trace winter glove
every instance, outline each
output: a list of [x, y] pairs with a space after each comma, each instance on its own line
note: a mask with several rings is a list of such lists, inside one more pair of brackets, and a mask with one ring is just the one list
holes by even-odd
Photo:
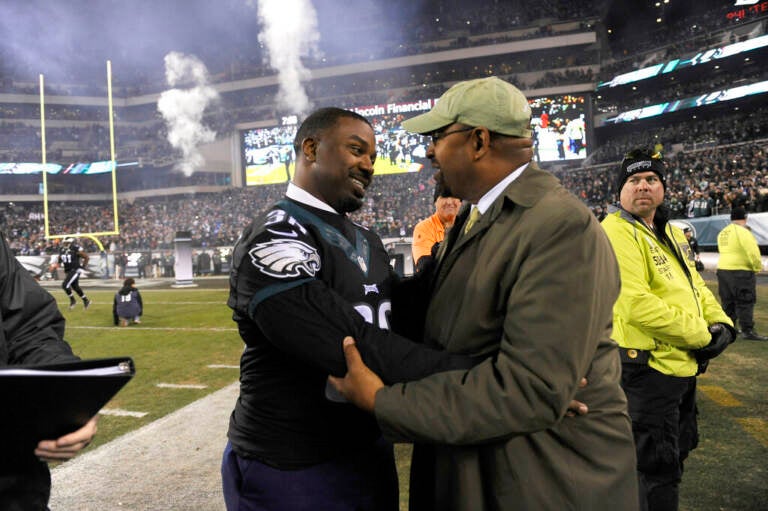
[[711, 334], [711, 339], [708, 345], [699, 349], [693, 350], [693, 353], [699, 365], [699, 374], [705, 373], [709, 360], [718, 356], [734, 341], [734, 336], [732, 330], [729, 326], [722, 323], [715, 323], [708, 328]]

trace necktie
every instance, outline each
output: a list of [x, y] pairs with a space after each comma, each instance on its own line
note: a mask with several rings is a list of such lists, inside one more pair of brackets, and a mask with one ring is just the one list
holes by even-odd
[[479, 208], [473, 207], [467, 220], [465, 224], [463, 233], [465, 234], [469, 232], [472, 226], [473, 226], [480, 216]]

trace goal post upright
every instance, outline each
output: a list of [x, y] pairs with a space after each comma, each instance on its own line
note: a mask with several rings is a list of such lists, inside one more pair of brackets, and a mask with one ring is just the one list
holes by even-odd
[[113, 106], [111, 61], [106, 61], [107, 73], [108, 117], [110, 140], [110, 152], [112, 199], [114, 227], [113, 231], [55, 234], [50, 233], [50, 223], [48, 197], [46, 141], [45, 132], [45, 111], [44, 88], [44, 74], [39, 74], [40, 100], [40, 119], [41, 127], [42, 171], [44, 230], [46, 239], [60, 239], [72, 236], [79, 237], [87, 237], [95, 242], [101, 252], [105, 249], [97, 236], [104, 236], [119, 235], [117, 186], [116, 177], [116, 159]]
[[113, 99], [112, 92], [112, 74], [111, 61], [107, 59], [107, 82], [108, 104], [109, 127], [110, 141], [110, 149], [112, 185], [113, 206], [114, 218], [114, 234], [119, 234], [119, 224], [117, 198], [116, 169], [116, 156], [114, 130]]
[[50, 239], [49, 222], [48, 201], [47, 196], [48, 192], [47, 183], [47, 170], [46, 166], [47, 162], [46, 149], [45, 118], [44, 84], [44, 78], [43, 74], [39, 74], [40, 117], [41, 151], [42, 156], [41, 161], [43, 167], [42, 171], [43, 191], [44, 229], [45, 237]]

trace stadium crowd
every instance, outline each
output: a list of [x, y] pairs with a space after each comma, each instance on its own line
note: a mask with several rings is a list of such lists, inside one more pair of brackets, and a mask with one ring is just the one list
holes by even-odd
[[[172, 248], [176, 231], [191, 231], [195, 247], [216, 247], [231, 246], [252, 217], [279, 199], [285, 191], [285, 184], [243, 188], [224, 188], [219, 192], [121, 200], [118, 204], [120, 235], [104, 237], [101, 242], [118, 250], [151, 250]], [[676, 218], [727, 213], [735, 203], [752, 212], [768, 211], [768, 140], [695, 150], [666, 153], [671, 165], [668, 180], [668, 205]], [[352, 215], [352, 219], [385, 237], [409, 237], [416, 223], [433, 212], [431, 171], [428, 165], [420, 172], [377, 176], [368, 191], [364, 207]], [[6, 232], [12, 249], [18, 254], [53, 253], [58, 241], [46, 241], [44, 235], [43, 209], [41, 203], [6, 203], [0, 211], [0, 230]], [[52, 202], [49, 206], [50, 233], [107, 232], [115, 229], [111, 202]], [[616, 202], [614, 163], [555, 172], [565, 186], [591, 207], [597, 216], [603, 216], [608, 206]], [[88, 251], [98, 250], [91, 240], [84, 238], [82, 242]]]
[[[628, 149], [641, 145], [662, 148], [672, 163], [668, 200], [676, 217], [726, 212], [737, 201], [752, 211], [768, 211], [765, 137], [768, 106], [707, 119], [690, 119], [651, 129], [634, 129], [630, 126], [612, 125], [595, 128], [587, 166], [553, 168], [565, 185], [600, 215], [617, 199], [610, 171]], [[614, 58], [601, 61], [600, 51], [582, 48], [559, 48], [433, 64], [315, 80], [306, 86], [315, 106], [351, 107], [439, 97], [453, 81], [479, 76], [497, 75], [527, 89], [587, 83], [650, 63], [654, 58], [667, 59], [707, 44], [737, 39], [730, 30], [743, 21], [725, 17], [718, 7], [687, 15], [680, 30], [660, 29], [650, 45], [636, 45], [625, 39], [611, 46]], [[136, 159], [137, 165], [119, 170], [118, 193], [146, 189], [170, 189], [167, 196], [119, 201], [120, 235], [106, 240], [119, 250], [170, 248], [176, 230], [191, 230], [196, 247], [230, 246], [247, 219], [276, 200], [284, 192], [284, 184], [239, 189], [231, 188], [227, 173], [199, 171], [188, 177], [172, 170], [173, 152], [166, 139], [166, 128], [153, 102], [116, 109], [116, 139], [119, 145], [118, 161]], [[438, 10], [414, 15], [411, 38], [392, 37], [399, 44], [351, 48], [315, 62], [316, 66], [338, 65], [353, 60], [372, 60], [586, 30], [597, 30], [589, 20], [602, 8], [596, 4], [547, 0], [540, 10], [521, 9], [521, 2], [483, 1], [484, 10], [457, 3], [448, 17]], [[410, 236], [415, 223], [432, 213], [432, 186], [428, 164], [420, 173], [379, 176], [374, 181], [364, 207], [354, 215], [355, 220], [385, 237]], [[105, 106], [53, 104], [45, 112], [55, 124], [46, 130], [49, 142], [48, 161], [75, 159], [93, 161], [108, 159], [109, 136]], [[0, 161], [40, 161], [39, 107], [33, 102], [0, 102]], [[222, 93], [220, 103], [205, 115], [205, 123], [217, 133], [232, 132], [238, 123], [274, 117], [276, 86]], [[18, 253], [48, 252], [55, 248], [43, 237], [42, 205], [17, 201], [0, 209], [0, 227], [9, 235], [12, 248]], [[52, 203], [50, 233], [114, 231], [111, 201]], [[660, 96], [679, 97], [726, 85], [722, 74], [684, 83], [669, 83], [661, 90], [616, 91], [595, 102], [598, 112], [611, 113], [653, 103]], [[211, 67], [215, 82], [274, 74], [258, 51], [244, 58], [235, 52], [227, 71]], [[52, 178], [48, 184], [52, 193], [101, 193], [109, 189], [106, 176]], [[5, 195], [35, 195], [40, 192], [37, 176], [0, 176], [0, 185]], [[35, 87], [23, 88], [23, 73], [9, 61], [0, 67], [0, 91], [37, 95]], [[123, 94], [134, 95], [160, 89], [146, 73], [134, 73], [134, 82], [121, 84]], [[78, 95], [94, 92], [86, 86], [48, 86], [48, 94]], [[174, 188], [211, 186], [224, 191], [189, 195]], [[766, 71], [755, 65], [745, 77], [751, 80], [765, 79]]]

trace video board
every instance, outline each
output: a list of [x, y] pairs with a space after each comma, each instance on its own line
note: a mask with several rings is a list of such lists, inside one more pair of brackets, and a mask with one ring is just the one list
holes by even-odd
[[591, 132], [590, 100], [588, 96], [582, 95], [559, 95], [539, 97], [528, 100], [532, 111], [532, 127], [534, 139], [534, 150], [536, 162], [552, 162], [568, 160], [579, 160], [587, 157]]
[[739, 54], [768, 47], [768, 35], [762, 35], [748, 40], [689, 54], [681, 58], [658, 64], [618, 75], [608, 81], [598, 83], [597, 90], [625, 85], [701, 64], [705, 64]]
[[[374, 104], [350, 108], [370, 120], [374, 130], [378, 155], [374, 167], [376, 175], [415, 172], [419, 172], [426, 162], [426, 142], [424, 137], [406, 132], [400, 124], [405, 120], [430, 109], [435, 103], [434, 98], [407, 103]], [[293, 178], [295, 157], [293, 142], [299, 123], [296, 115], [281, 117], [281, 125], [248, 129], [241, 131], [242, 153], [245, 186], [262, 185], [286, 182]]]
[[691, 108], [696, 108], [714, 104], [743, 98], [768, 92], [768, 80], [732, 88], [713, 91], [703, 94], [682, 99], [677, 99], [619, 113], [615, 116], [603, 118], [600, 122], [600, 126], [630, 122]]
[[[48, 174], [87, 174], [87, 175], [108, 173], [112, 171], [113, 163], [110, 159], [105, 161], [89, 162], [79, 162], [63, 165], [56, 163], [47, 163], [44, 165], [41, 163], [18, 163], [10, 162], [0, 163], [0, 174], [33, 174], [42, 173], [44, 169]], [[137, 162], [125, 162], [115, 165], [116, 167], [131, 166], [137, 165]]]
[[[541, 162], [582, 159], [588, 154], [590, 108], [589, 97], [584, 95], [559, 95], [530, 99], [536, 159]], [[402, 121], [430, 110], [438, 101], [433, 98], [424, 98], [412, 102], [377, 104], [350, 108], [368, 119], [374, 128], [378, 156], [374, 168], [377, 175], [417, 172], [429, 166], [426, 154], [430, 138], [408, 132], [402, 128]], [[293, 143], [299, 122], [296, 115], [281, 117], [279, 125], [241, 130], [241, 155], [244, 172], [244, 182], [246, 186], [266, 185], [286, 182], [292, 179], [295, 167], [295, 154]]]

